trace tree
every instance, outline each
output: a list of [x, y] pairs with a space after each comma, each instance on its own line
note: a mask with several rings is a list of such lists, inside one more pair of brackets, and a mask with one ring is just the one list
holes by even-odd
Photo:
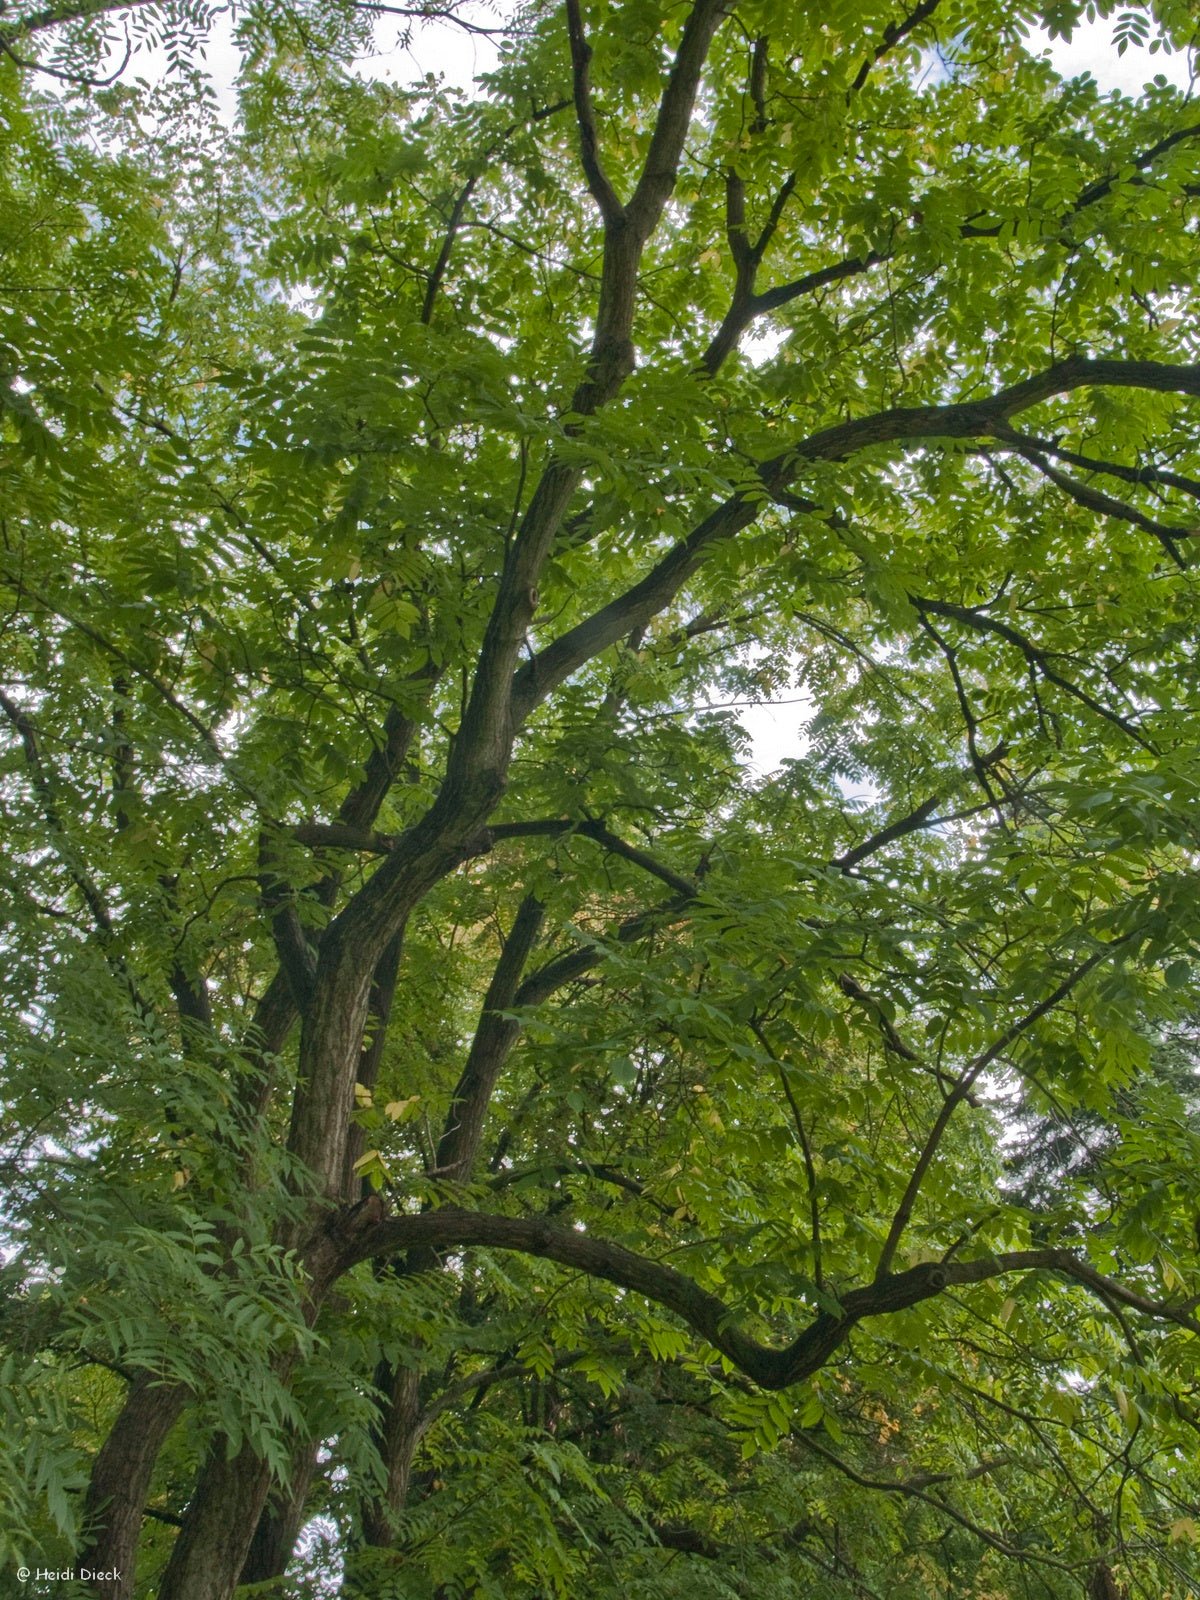
[[[347, 1595], [1157, 1595], [1196, 1578], [1199, 1129], [1191, 1055], [1165, 1070], [1157, 1040], [1191, 1016], [1197, 929], [1197, 296], [1200, 116], [1164, 76], [1135, 101], [1055, 74], [1028, 38], [1034, 22], [1069, 36], [1081, 6], [958, 0], [829, 8], [698, 0], [684, 7], [546, 1], [501, 20], [435, 8], [502, 41], [478, 98], [365, 80], [349, 69], [378, 8], [262, 6], [239, 12], [240, 125], [224, 129], [202, 72], [203, 10], [87, 7], [5, 13], [3, 452], [6, 1157], [6, 1552], [13, 1564], [79, 1567], [85, 1593], [192, 1600], [340, 1585]], [[1086, 1162], [1049, 1161], [1035, 1194], [1005, 1157], [1030, 1116], [1106, 1129]], [[791, 693], [809, 715], [805, 752], [758, 776], [737, 709]], [[1120, 48], [1190, 49], [1191, 8], [1166, 0], [1118, 19]], [[119, 36], [163, 42], [172, 68], [154, 87], [103, 65]]]

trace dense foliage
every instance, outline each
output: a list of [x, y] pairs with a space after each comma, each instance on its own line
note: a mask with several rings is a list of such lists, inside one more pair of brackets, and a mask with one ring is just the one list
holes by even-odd
[[[496, 48], [476, 96], [363, 72], [379, 6], [25, 6], [0, 13], [0, 744], [5, 1242], [0, 1279], [0, 1560], [26, 1595], [72, 1592], [35, 1569], [74, 1569], [82, 1594], [223, 1600], [234, 1592], [427, 1600], [1173, 1597], [1200, 1592], [1200, 1108], [1195, 1063], [1200, 783], [1199, 112], [1176, 69], [1131, 98], [1052, 71], [1031, 29], [1067, 35], [1085, 19], [1076, 0], [840, 1], [534, 0], [509, 14], [416, 6]], [[1193, 48], [1188, 0], [1158, 0], [1106, 24], [1153, 71]], [[761, 772], [738, 717], [767, 698], [807, 731], [797, 753]], [[223, 110], [204, 67], [208, 30], [224, 27], [241, 61], [236, 117]]]

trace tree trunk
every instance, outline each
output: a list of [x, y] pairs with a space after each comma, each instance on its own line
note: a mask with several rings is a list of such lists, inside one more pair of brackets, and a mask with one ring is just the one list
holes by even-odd
[[247, 1445], [231, 1460], [226, 1459], [224, 1439], [218, 1439], [199, 1475], [191, 1508], [174, 1546], [158, 1595], [158, 1600], [230, 1600], [239, 1581], [270, 1486], [270, 1470], [266, 1463]]
[[132, 1384], [123, 1407], [95, 1461], [84, 1504], [85, 1544], [79, 1553], [79, 1565], [98, 1572], [113, 1573], [112, 1577], [94, 1582], [90, 1587], [105, 1600], [127, 1600], [133, 1593], [136, 1554], [144, 1508], [156, 1459], [165, 1439], [184, 1408], [189, 1394], [182, 1384], [166, 1384], [150, 1374], [141, 1374]]
[[[390, 1545], [394, 1539], [396, 1518], [404, 1508], [407, 1499], [414, 1457], [421, 1435], [422, 1410], [420, 1399], [420, 1372], [407, 1368], [390, 1375], [390, 1398], [379, 1441], [379, 1449], [386, 1468], [387, 1477], [383, 1500], [374, 1501], [365, 1508], [363, 1516], [363, 1538], [368, 1545], [382, 1547]], [[386, 1386], [384, 1376], [381, 1372], [376, 1379], [380, 1387]]]
[[[229, 1600], [240, 1580], [271, 1485], [269, 1467], [247, 1443], [232, 1460], [226, 1458], [225, 1441], [218, 1438], [199, 1474], [196, 1487], [160, 1589], [157, 1600]], [[359, 1234], [379, 1221], [383, 1206], [376, 1195], [327, 1217], [325, 1223], [309, 1238], [303, 1254], [307, 1283], [304, 1308], [305, 1319], [311, 1325], [331, 1289]], [[281, 1361], [277, 1375], [286, 1380], [294, 1366], [294, 1357]]]
[[285, 1573], [304, 1519], [309, 1490], [316, 1467], [319, 1444], [305, 1439], [293, 1449], [291, 1475], [288, 1487], [270, 1494], [257, 1525], [238, 1582], [243, 1585], [280, 1577]]

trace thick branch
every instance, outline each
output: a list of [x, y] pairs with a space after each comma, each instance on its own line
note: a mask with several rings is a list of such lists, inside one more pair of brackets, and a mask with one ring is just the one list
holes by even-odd
[[674, 187], [704, 63], [717, 28], [729, 9], [729, 0], [696, 0], [683, 28], [680, 44], [660, 104], [644, 168], [626, 210], [635, 235], [644, 242], [654, 228]]
[[513, 1005], [526, 964], [541, 930], [545, 907], [531, 895], [523, 899], [488, 988], [480, 1021], [461, 1075], [453, 1093], [436, 1156], [436, 1173], [440, 1178], [467, 1182], [477, 1157], [487, 1110], [500, 1072], [520, 1032], [520, 1024], [507, 1014]]
[[674, 1268], [578, 1230], [557, 1227], [544, 1220], [490, 1215], [450, 1207], [422, 1214], [397, 1216], [365, 1229], [343, 1258], [343, 1265], [416, 1248], [484, 1247], [511, 1250], [550, 1260], [640, 1294], [673, 1313], [762, 1387], [776, 1390], [794, 1384], [823, 1367], [861, 1321], [908, 1308], [954, 1287], [963, 1287], [1017, 1271], [1046, 1270], [1105, 1292], [1148, 1315], [1200, 1331], [1200, 1323], [1177, 1306], [1148, 1300], [1090, 1268], [1070, 1251], [1052, 1248], [1010, 1252], [973, 1261], [925, 1263], [840, 1295], [841, 1315], [821, 1311], [797, 1337], [783, 1347], [764, 1346], [732, 1322], [729, 1306]]
[[[1074, 356], [986, 398], [941, 405], [900, 407], [825, 427], [758, 467], [762, 487], [772, 496], [794, 484], [807, 462], [844, 460], [862, 450], [894, 444], [908, 446], [943, 439], [983, 438], [995, 435], [1011, 417], [1057, 395], [1088, 387], [1125, 387], [1200, 396], [1200, 365], [1171, 365], [1153, 362], [1096, 359]], [[640, 580], [626, 592], [549, 644], [517, 673], [513, 685], [514, 720], [521, 721], [575, 670], [663, 610], [697, 569], [713, 546], [749, 526], [759, 515], [761, 493], [738, 492], [711, 511]], [[800, 500], [795, 509], [818, 511], [817, 504]]]

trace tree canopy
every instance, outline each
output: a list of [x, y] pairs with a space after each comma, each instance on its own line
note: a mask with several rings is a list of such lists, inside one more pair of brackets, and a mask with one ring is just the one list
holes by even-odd
[[[1200, 1112], [1195, 1052], [1199, 918], [1200, 112], [1190, 89], [1196, 22], [1188, 0], [1116, 10], [1103, 0], [841, 0], [534, 0], [505, 9], [324, 3], [11, 4], [0, 11], [0, 731], [4, 1236], [0, 1270], [0, 1559], [28, 1593], [209, 1600], [248, 1595], [504, 1600], [872, 1600], [1165, 1600], [1200, 1591]], [[488, 38], [496, 59], [470, 94], [362, 71], [380, 15]], [[1147, 65], [1140, 97], [1055, 72], [1038, 42], [1099, 21]], [[788, 756], [755, 762], [742, 712], [770, 700], [805, 731]], [[204, 51], [223, 27], [240, 61], [235, 115], [217, 99]]]

